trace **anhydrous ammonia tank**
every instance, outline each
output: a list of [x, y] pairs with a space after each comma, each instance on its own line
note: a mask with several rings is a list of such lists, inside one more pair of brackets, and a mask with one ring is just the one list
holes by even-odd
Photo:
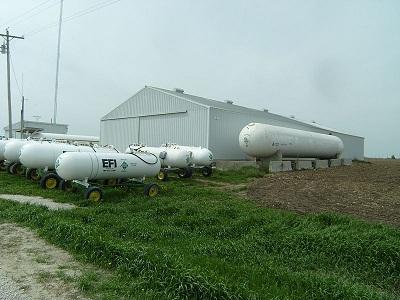
[[242, 150], [248, 155], [253, 157], [266, 158], [272, 156], [281, 150], [282, 157], [293, 158], [325, 158], [325, 159], [337, 157], [343, 152], [343, 143], [341, 139], [335, 136], [281, 127], [258, 123], [250, 123], [242, 129], [239, 135], [239, 144]]
[[10, 140], [5, 145], [4, 156], [7, 161], [13, 163], [18, 163], [20, 162], [19, 157], [19, 153], [21, 148], [25, 145], [31, 143], [36, 143], [35, 141], [29, 140]]
[[89, 146], [78, 146], [70, 144], [41, 141], [42, 142], [30, 143], [26, 144], [21, 147], [19, 157], [21, 163], [25, 166], [29, 168], [39, 169], [46, 168], [53, 170], [55, 169], [55, 164], [56, 160], [62, 153], [67, 152], [94, 152], [93, 148]]
[[5, 160], [4, 152], [5, 150], [5, 145], [11, 140], [0, 140], [0, 161]]
[[125, 153], [134, 153], [139, 152], [137, 153], [144, 152], [152, 153], [160, 158], [161, 165], [164, 167], [184, 168], [190, 165], [191, 161], [191, 152], [187, 150], [176, 147], [168, 147], [164, 146], [160, 147], [135, 146], [134, 146], [130, 146], [130, 147], [126, 149]]
[[70, 141], [83, 142], [87, 142], [98, 143], [100, 139], [99, 137], [95, 136], [94, 136], [72, 135], [68, 134], [46, 133], [42, 132], [37, 132], [31, 134], [30, 138], [38, 140], [40, 139], [43, 140], [55, 140], [62, 141], [60, 140]]
[[206, 148], [200, 146], [198, 147], [183, 146], [179, 146], [180, 148], [191, 152], [192, 153], [191, 158], [191, 162], [193, 165], [202, 166], [208, 166], [212, 164], [213, 162], [213, 155], [211, 151]]
[[134, 153], [130, 154], [122, 153], [106, 153], [74, 152], [67, 152], [60, 155], [56, 161], [56, 171], [59, 176], [66, 180], [90, 180], [115, 179], [151, 177], [156, 176], [160, 170], [160, 161], [156, 155], [149, 153]]

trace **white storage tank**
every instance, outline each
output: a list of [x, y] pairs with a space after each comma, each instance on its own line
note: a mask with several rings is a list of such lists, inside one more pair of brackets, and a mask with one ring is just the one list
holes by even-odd
[[118, 179], [133, 178], [152, 177], [157, 175], [161, 166], [160, 161], [156, 155], [149, 153], [135, 153], [131, 154], [121, 153], [67, 152], [60, 155], [56, 161], [56, 171], [59, 176], [66, 180], [87, 180]]
[[281, 127], [258, 123], [250, 123], [242, 129], [239, 135], [239, 144], [241, 149], [249, 156], [260, 158], [266, 158], [275, 155], [279, 150], [284, 158], [317, 158], [326, 159], [339, 157], [342, 152], [344, 147], [341, 139], [333, 135], [323, 134], [313, 132]]
[[7, 161], [11, 163], [18, 163], [20, 162], [19, 157], [20, 149], [25, 145], [31, 143], [36, 143], [36, 141], [23, 139], [24, 140], [10, 140], [5, 144], [4, 151], [4, 156]]
[[199, 147], [191, 146], [193, 147], [187, 146], [180, 146], [176, 146], [180, 148], [191, 152], [191, 164], [195, 166], [210, 166], [213, 162], [213, 156], [212, 152], [208, 149], [200, 146]]
[[191, 152], [185, 149], [181, 149], [180, 147], [176, 146], [170, 146], [152, 147], [144, 146], [139, 144], [137, 145], [132, 145], [126, 149], [125, 153], [145, 152], [152, 153], [160, 158], [162, 168], [163, 167], [184, 168], [190, 165], [191, 161]]
[[67, 152], [94, 152], [93, 148], [89, 146], [78, 146], [70, 144], [65, 143], [61, 143], [42, 141], [43, 142], [32, 143], [26, 144], [21, 147], [19, 157], [21, 163], [25, 166], [29, 168], [33, 168], [37, 169], [46, 168], [53, 170], [55, 169], [55, 161], [62, 153]]

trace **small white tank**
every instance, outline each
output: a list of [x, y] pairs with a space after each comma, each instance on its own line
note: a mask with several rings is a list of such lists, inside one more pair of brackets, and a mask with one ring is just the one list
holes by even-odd
[[30, 143], [26, 144], [21, 147], [19, 157], [21, 163], [28, 168], [41, 169], [47, 168], [51, 170], [55, 170], [55, 162], [58, 157], [63, 153], [68, 152], [94, 152], [93, 148], [89, 146], [77, 146], [72, 144], [41, 141], [42, 142]]
[[140, 152], [129, 154], [124, 153], [74, 152], [67, 152], [62, 154], [57, 158], [55, 168], [58, 175], [65, 180], [85, 180], [118, 179], [152, 177], [156, 176], [160, 170], [160, 161], [156, 155], [150, 153]]
[[134, 145], [127, 148], [125, 152], [126, 153], [145, 152], [152, 153], [160, 158], [161, 163], [162, 167], [183, 168], [188, 167], [191, 163], [191, 152], [187, 150], [176, 147], [165, 146], [157, 147], [151, 147], [136, 145]]
[[19, 153], [21, 148], [26, 144], [32, 143], [36, 143], [36, 141], [23, 139], [25, 140], [10, 140], [5, 144], [4, 151], [4, 156], [7, 161], [11, 163], [18, 163], [20, 162], [19, 157]]
[[201, 166], [208, 166], [212, 164], [213, 162], [213, 155], [211, 151], [209, 149], [201, 147], [202, 146], [197, 147], [183, 146], [178, 146], [182, 149], [188, 150], [192, 153], [191, 157], [191, 161], [192, 165]]
[[0, 161], [5, 160], [4, 152], [5, 150], [5, 145], [10, 141], [12, 140], [10, 140], [0, 139]]
[[342, 140], [336, 136], [312, 132], [281, 127], [258, 123], [250, 123], [242, 129], [239, 135], [239, 144], [242, 150], [248, 155], [253, 157], [266, 158], [271, 156], [277, 153], [277, 151], [281, 151], [282, 157], [293, 158], [323, 158], [325, 159], [337, 157], [342, 153], [344, 148]]

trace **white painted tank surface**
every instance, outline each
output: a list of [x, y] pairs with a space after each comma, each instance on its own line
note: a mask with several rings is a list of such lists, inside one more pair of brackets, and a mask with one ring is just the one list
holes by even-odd
[[131, 154], [121, 153], [102, 153], [96, 152], [92, 153], [88, 152], [67, 152], [60, 155], [56, 161], [56, 171], [59, 176], [66, 180], [86, 180], [115, 179], [134, 178], [153, 177], [157, 175], [160, 170], [160, 161], [156, 155], [144, 152], [136, 152]]
[[258, 123], [250, 123], [242, 129], [239, 135], [239, 144], [242, 150], [249, 156], [263, 158], [269, 157], [275, 154], [280, 150], [282, 153], [282, 157], [293, 158], [325, 158], [323, 159], [338, 157], [343, 151], [344, 146], [341, 139], [333, 135], [323, 134], [300, 130], [281, 127]]
[[30, 136], [31, 139], [40, 140], [38, 139], [44, 140], [73, 141], [80, 142], [84, 142], [97, 143], [100, 141], [100, 137], [95, 136], [73, 135], [67, 134], [47, 133], [41, 132], [35, 132], [37, 133], [32, 133]]
[[36, 143], [36, 142], [32, 140], [28, 140], [24, 139], [25, 140], [11, 140], [7, 143], [5, 145], [4, 156], [7, 161], [13, 163], [18, 163], [20, 162], [19, 157], [19, 153], [21, 148], [26, 144], [32, 143]]
[[191, 160], [191, 165], [202, 166], [210, 166], [213, 162], [213, 156], [212, 152], [208, 149], [200, 146], [198, 147], [192, 146], [181, 146], [179, 145], [180, 148], [191, 152], [192, 153], [190, 161]]
[[5, 139], [1, 139], [0, 142], [0, 161], [5, 160], [4, 152], [5, 150], [5, 146], [10, 140]]
[[161, 164], [164, 167], [181, 168], [185, 168], [191, 164], [191, 152], [187, 150], [183, 149], [176, 146], [172, 147], [169, 146], [153, 147], [144, 146], [139, 144], [140, 145], [132, 145], [126, 149], [125, 153], [145, 152], [152, 153], [160, 158]]
[[55, 162], [58, 157], [65, 152], [94, 152], [93, 148], [89, 146], [77, 146], [72, 144], [51, 142], [45, 141], [39, 142], [26, 144], [21, 147], [19, 157], [21, 163], [25, 166], [29, 168], [40, 169], [46, 168], [53, 170], [55, 169]]

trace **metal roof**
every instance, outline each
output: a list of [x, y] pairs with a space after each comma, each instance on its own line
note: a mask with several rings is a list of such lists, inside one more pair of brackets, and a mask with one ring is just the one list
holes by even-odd
[[213, 108], [245, 114], [254, 115], [260, 117], [283, 121], [294, 124], [300, 124], [319, 129], [330, 131], [347, 135], [352, 136], [356, 136], [351, 134], [350, 134], [333, 129], [314, 122], [310, 122], [301, 120], [291, 117], [287, 117], [269, 112], [269, 111], [253, 109], [227, 102], [220, 101], [208, 98], [196, 96], [184, 93], [183, 89], [176, 89], [176, 91], [159, 88], [155, 87], [148, 86], [144, 87], [147, 88], [177, 97], [203, 106], [209, 108]]

